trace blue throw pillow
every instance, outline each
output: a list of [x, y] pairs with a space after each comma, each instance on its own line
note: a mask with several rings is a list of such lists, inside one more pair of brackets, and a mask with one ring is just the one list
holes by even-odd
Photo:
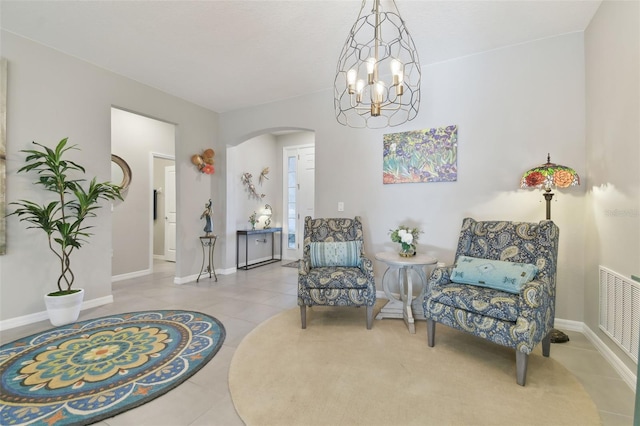
[[511, 293], [518, 294], [523, 286], [528, 282], [534, 279], [539, 269], [532, 264], [517, 263], [513, 262], [484, 259], [465, 256], [459, 256], [457, 260], [451, 275], [451, 281], [456, 283], [467, 284], [491, 288]]
[[361, 262], [360, 257], [361, 253], [362, 241], [349, 241], [345, 242], [310, 242], [310, 249], [311, 267], [339, 266], [348, 267], [359, 267]]

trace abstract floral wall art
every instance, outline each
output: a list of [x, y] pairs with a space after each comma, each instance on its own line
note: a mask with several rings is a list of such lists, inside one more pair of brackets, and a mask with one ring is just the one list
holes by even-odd
[[383, 184], [423, 182], [451, 182], [457, 180], [457, 125], [449, 125], [451, 126], [414, 131], [387, 134], [383, 135]]

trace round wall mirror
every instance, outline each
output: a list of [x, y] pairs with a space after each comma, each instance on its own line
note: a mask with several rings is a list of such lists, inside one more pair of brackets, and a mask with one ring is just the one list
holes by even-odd
[[121, 189], [121, 191], [125, 191], [128, 187], [131, 181], [132, 175], [131, 170], [128, 164], [120, 157], [116, 155], [112, 154], [111, 157], [111, 182], [118, 185]]

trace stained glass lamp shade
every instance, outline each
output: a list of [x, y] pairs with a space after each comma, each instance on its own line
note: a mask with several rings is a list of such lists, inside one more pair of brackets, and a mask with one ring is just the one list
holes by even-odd
[[520, 184], [520, 188], [537, 188], [545, 190], [544, 197], [546, 201], [546, 219], [551, 220], [550, 209], [550, 202], [554, 194], [550, 191], [555, 187], [562, 188], [573, 186], [578, 186], [580, 183], [580, 178], [576, 171], [569, 167], [552, 163], [548, 153], [547, 163], [541, 165], [533, 168], [525, 172], [522, 176]]

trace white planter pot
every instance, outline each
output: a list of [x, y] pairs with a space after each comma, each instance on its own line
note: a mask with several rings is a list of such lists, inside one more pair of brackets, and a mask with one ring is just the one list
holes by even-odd
[[55, 296], [45, 295], [44, 297], [47, 310], [51, 324], [55, 326], [65, 325], [75, 322], [79, 317], [84, 295], [84, 289], [80, 289], [80, 291], [69, 295]]

